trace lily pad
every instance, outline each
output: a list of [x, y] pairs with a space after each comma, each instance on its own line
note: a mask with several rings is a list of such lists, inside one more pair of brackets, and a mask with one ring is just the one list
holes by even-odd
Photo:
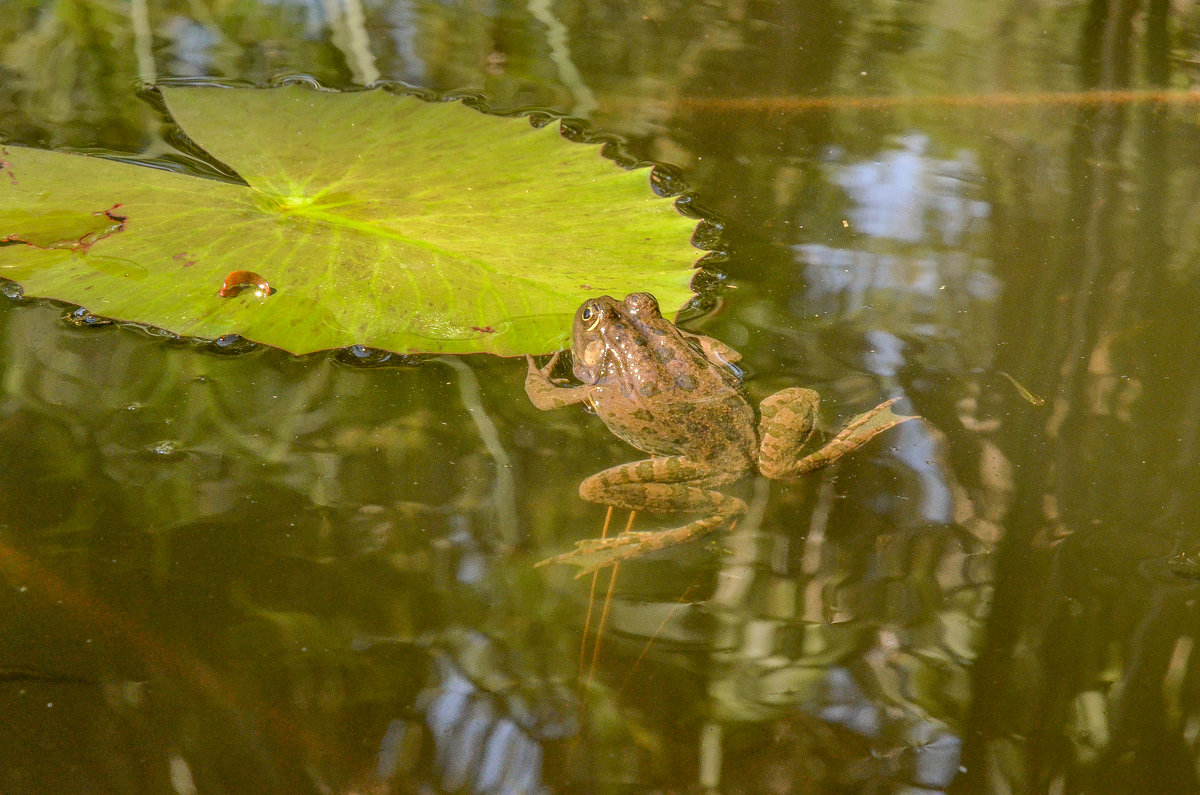
[[[526, 119], [487, 115], [456, 101], [432, 102], [377, 90], [336, 94], [296, 85], [272, 89], [169, 87], [161, 89], [173, 119], [211, 158], [238, 173], [244, 184], [88, 156], [9, 146], [0, 151], [0, 275], [21, 283], [26, 294], [78, 303], [97, 315], [157, 326], [181, 335], [212, 338], [231, 333], [297, 353], [358, 344], [400, 352], [542, 353], [562, 348], [576, 306], [592, 294], [650, 290], [668, 307], [686, 303], [697, 253], [689, 241], [696, 224], [651, 190], [648, 168], [625, 170], [601, 155], [601, 147], [564, 140], [556, 122], [537, 128]], [[222, 290], [227, 276], [240, 270], [260, 279], [271, 289]]]

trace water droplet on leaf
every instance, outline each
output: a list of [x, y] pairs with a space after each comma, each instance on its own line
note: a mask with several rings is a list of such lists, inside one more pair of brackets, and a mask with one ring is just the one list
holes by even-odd
[[97, 327], [111, 325], [115, 322], [111, 319], [98, 316], [91, 313], [85, 308], [79, 307], [64, 316], [64, 320], [74, 326], [83, 328], [86, 327]]
[[262, 348], [260, 344], [247, 339], [237, 334], [229, 333], [208, 342], [201, 343], [201, 349], [207, 352], [216, 354], [237, 356], [254, 352]]
[[0, 294], [7, 298], [15, 301], [19, 301], [23, 299], [23, 289], [21, 285], [14, 281], [6, 279], [0, 279]]
[[421, 357], [398, 354], [382, 349], [357, 344], [331, 352], [331, 358], [335, 363], [357, 367], [412, 366], [420, 365], [423, 361]]
[[246, 290], [252, 290], [256, 297], [269, 296], [275, 292], [269, 285], [265, 277], [255, 272], [246, 270], [231, 271], [226, 277], [218, 294], [220, 297], [227, 298], [235, 296]]

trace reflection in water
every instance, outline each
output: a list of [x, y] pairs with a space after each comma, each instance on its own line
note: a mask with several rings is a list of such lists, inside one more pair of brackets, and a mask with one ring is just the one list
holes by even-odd
[[[662, 662], [673, 654], [706, 650], [707, 662], [695, 661], [707, 682], [707, 719], [721, 741], [701, 742], [701, 770], [709, 770], [708, 786], [755, 787], [746, 777], [768, 776], [766, 768], [746, 765], [727, 749], [743, 748], [760, 725], [775, 726], [760, 759], [801, 751], [822, 760], [817, 769], [791, 771], [812, 786], [895, 784], [931, 789], [945, 788], [958, 774], [962, 723], [970, 702], [969, 666], [976, 657], [990, 604], [994, 540], [973, 536], [969, 501], [960, 498], [955, 524], [948, 524], [943, 505], [921, 485], [937, 473], [927, 466], [893, 486], [901, 501], [916, 505], [882, 522], [848, 506], [872, 503], [861, 487], [839, 488], [840, 476], [824, 477], [809, 508], [768, 509], [760, 525], [749, 519], [720, 541], [725, 550], [711, 595], [699, 608], [715, 625], [679, 609], [660, 622], [647, 612], [646, 596], [630, 593], [613, 605], [612, 631], [653, 640], [651, 655]], [[618, 680], [629, 659], [613, 664]], [[768, 493], [760, 480], [759, 506]], [[695, 630], [707, 624], [703, 642]]]
[[397, 0], [386, 6], [385, 12], [389, 22], [388, 29], [395, 46], [398, 63], [392, 72], [391, 77], [409, 82], [414, 85], [428, 85], [426, 78], [427, 66], [420, 52], [419, 32], [420, 33], [418, 4], [409, 0]]
[[[942, 452], [943, 440], [927, 422], [894, 428], [876, 462], [846, 466], [854, 474], [821, 479], [808, 508], [767, 511], [761, 524], [745, 523], [725, 542], [729, 547], [710, 606], [719, 619], [710, 687], [714, 721], [786, 721], [788, 742], [818, 744], [814, 718], [841, 727], [863, 747], [844, 741], [825, 748], [827, 770], [841, 771], [823, 782], [878, 786], [884, 781], [928, 791], [947, 788], [960, 772], [963, 724], [971, 704], [970, 669], [979, 652], [990, 608], [999, 516], [1012, 486], [1003, 476], [960, 484]], [[965, 253], [980, 244], [989, 214], [988, 204], [971, 196], [979, 179], [969, 154], [947, 161], [928, 157], [926, 137], [912, 133], [875, 159], [843, 164], [829, 160], [830, 189], [842, 191], [851, 237], [845, 245], [797, 244], [808, 289], [794, 300], [795, 310], [824, 318], [835, 333], [861, 336], [859, 365], [889, 397], [901, 393], [901, 376], [914, 335], [943, 340], [978, 323], [977, 318], [964, 322], [946, 302], [967, 300], [982, 308], [994, 303], [999, 288], [986, 259]], [[995, 473], [1005, 472], [1002, 456], [993, 462]], [[748, 774], [734, 762], [734, 776]]]
[[832, 182], [843, 189], [853, 202], [848, 214], [855, 234], [907, 243], [953, 247], [962, 244], [966, 235], [974, 231], [978, 223], [989, 216], [988, 204], [963, 195], [964, 187], [978, 180], [978, 168], [969, 153], [963, 151], [955, 160], [937, 160], [926, 155], [930, 141], [923, 134], [911, 133], [898, 140], [899, 148], [884, 152], [875, 160], [849, 164], [833, 169]]
[[178, 14], [165, 20], [161, 27], [170, 43], [164, 55], [171, 56], [165, 73], [180, 77], [199, 77], [214, 74], [212, 51], [220, 42], [219, 33], [211, 26], [205, 25]]
[[966, 318], [955, 316], [968, 307], [976, 312], [996, 302], [999, 285], [983, 255], [970, 253], [984, 250], [990, 206], [972, 195], [978, 192], [979, 174], [971, 156], [965, 153], [950, 161], [926, 156], [927, 137], [914, 133], [901, 138], [899, 147], [864, 162], [840, 163], [840, 155], [833, 154], [826, 164], [831, 182], [843, 191], [852, 245], [835, 247], [822, 243], [801, 243], [794, 246], [803, 263], [807, 290], [797, 299], [804, 314], [851, 319], [864, 312], [870, 320], [883, 311], [902, 313], [887, 320], [905, 324], [894, 328], [942, 339], [949, 333], [982, 325], [978, 313]]
[[[1091, 792], [1200, 792], [1200, 668], [1193, 650], [1197, 626], [1196, 586], [1169, 570], [1172, 554], [1195, 544], [1200, 508], [1196, 451], [1200, 412], [1200, 333], [1195, 322], [1195, 271], [1180, 281], [1167, 265], [1187, 244], [1171, 241], [1174, 212], [1196, 213], [1197, 193], [1183, 198], [1170, 187], [1181, 179], [1196, 184], [1195, 160], [1175, 148], [1180, 136], [1194, 137], [1194, 121], [1183, 122], [1166, 107], [1131, 108], [1115, 104], [1078, 108], [1060, 163], [1070, 178], [1049, 228], [1026, 240], [1030, 226], [1015, 228], [1002, 241], [1015, 251], [1012, 281], [1038, 290], [1012, 289], [1007, 296], [1005, 336], [1013, 342], [1005, 368], [1022, 367], [1040, 378], [1036, 392], [1047, 397], [1048, 411], [1016, 426], [1038, 442], [1015, 448], [1017, 510], [1000, 568], [993, 630], [977, 670], [978, 693], [972, 723], [979, 735], [967, 764], [994, 787]], [[1122, 89], [1132, 86], [1135, 61], [1157, 86], [1166, 85], [1172, 69], [1168, 6], [1152, 3], [1143, 27], [1129, 5], [1092, 2], [1079, 37], [1079, 82], [1082, 89]], [[1045, 258], [1042, 268], [1021, 267], [1028, 256]]]
[[[518, 694], [504, 699], [483, 689], [461, 672], [447, 655], [436, 656], [432, 679], [417, 701], [423, 705], [424, 722], [396, 719], [390, 724], [381, 742], [375, 773], [380, 781], [421, 781], [449, 792], [468, 791], [482, 795], [547, 792], [542, 782], [543, 752], [542, 739], [556, 739], [576, 731], [572, 724], [537, 714], [546, 706], [524, 702]], [[422, 754], [431, 755], [438, 775], [430, 776], [422, 771]], [[426, 737], [433, 750], [421, 749]]]

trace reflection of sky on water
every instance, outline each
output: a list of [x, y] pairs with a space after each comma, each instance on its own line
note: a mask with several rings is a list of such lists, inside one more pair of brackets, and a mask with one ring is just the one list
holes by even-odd
[[425, 63], [418, 50], [418, 15], [411, 2], [391, 2], [384, 12], [384, 16], [389, 22], [389, 33], [396, 48], [396, 53], [403, 66], [402, 79], [415, 84], [420, 84], [428, 77]]
[[[909, 422], [900, 425], [890, 431], [889, 453], [917, 478], [916, 488], [907, 495], [908, 507], [926, 522], [937, 524], [947, 524], [953, 521], [953, 495], [940, 466], [934, 463], [940, 460], [937, 450], [939, 443], [923, 423]], [[883, 329], [868, 329], [865, 333], [867, 347], [861, 361], [865, 369], [885, 382], [893, 382], [905, 361], [904, 354], [905, 342], [897, 336]], [[911, 405], [902, 404], [896, 409], [901, 413], [911, 413]]]
[[[980, 177], [973, 154], [964, 151], [944, 160], [929, 155], [931, 140], [922, 133], [911, 133], [897, 140], [894, 146], [868, 159], [847, 162], [844, 151], [832, 150], [826, 159], [827, 186], [841, 195], [828, 205], [841, 208], [842, 217], [826, 218], [827, 223], [844, 220], [850, 233], [843, 245], [800, 243], [793, 248], [803, 266], [806, 288], [794, 298], [793, 312], [833, 323], [833, 331], [861, 340], [861, 369], [874, 375], [890, 398], [903, 394], [896, 390], [898, 373], [907, 362], [908, 341], [914, 337], [947, 342], [957, 351], [956, 362], [985, 366], [990, 357], [991, 306], [999, 295], [999, 283], [985, 254], [990, 205], [978, 197]], [[907, 424], [893, 431], [895, 455], [915, 479], [905, 503], [920, 521], [941, 524], [952, 522], [954, 499], [936, 455], [937, 442], [922, 424]]]
[[[1000, 284], [992, 271], [987, 236], [992, 207], [978, 196], [981, 179], [974, 157], [966, 151], [944, 159], [931, 156], [931, 139], [917, 132], [898, 139], [892, 147], [866, 159], [852, 160], [842, 151], [830, 151], [826, 165], [826, 189], [838, 195], [823, 204], [839, 214], [821, 219], [832, 228], [844, 223], [847, 234], [793, 246], [806, 282], [791, 306], [797, 314], [824, 320], [832, 335], [849, 337], [860, 356], [857, 366], [874, 377], [884, 397], [904, 397], [902, 369], [913, 364], [911, 342], [920, 337], [926, 346], [954, 352], [940, 360], [955, 371], [989, 363], [993, 347], [989, 340]], [[871, 673], [863, 681], [836, 666], [828, 672], [826, 685], [833, 699], [820, 709], [821, 716], [879, 742], [882, 735], [892, 737], [909, 785], [930, 792], [943, 791], [958, 773], [962, 746], [953, 710], [924, 710], [920, 688], [886, 706], [859, 694], [863, 683], [920, 675], [961, 696], [970, 655], [955, 657], [951, 626], [973, 626], [974, 611], [984, 600], [989, 574], [979, 573], [964, 592], [978, 597], [969, 609], [946, 600], [927, 615], [916, 614], [902, 621], [884, 611], [875, 641], [861, 655]], [[970, 541], [954, 546], [967, 536], [951, 530], [965, 506], [957, 505], [953, 473], [945, 466], [941, 437], [925, 422], [903, 423], [889, 433], [887, 452], [895, 473], [903, 473], [891, 492], [898, 500], [877, 495], [871, 503], [881, 514], [891, 514], [889, 543], [898, 549], [944, 540], [942, 574], [964, 567], [974, 554], [989, 552], [987, 544]], [[892, 557], [887, 546], [872, 560], [879, 570], [862, 584], [866, 590], [886, 582], [892, 596], [908, 594], [917, 605], [921, 574], [904, 554]], [[929, 667], [917, 660], [930, 653], [948, 663]], [[942, 593], [947, 596], [956, 586], [943, 581]], [[914, 407], [904, 400], [897, 410], [908, 413]]]
[[[990, 213], [990, 204], [973, 197], [980, 179], [973, 155], [965, 151], [948, 160], [928, 156], [930, 141], [924, 134], [914, 133], [900, 138], [896, 147], [869, 160], [842, 164], [843, 152], [831, 151], [828, 160], [829, 182], [841, 189], [848, 204], [845, 214], [850, 231], [860, 236], [860, 246], [841, 247], [818, 243], [803, 243], [795, 246], [809, 289], [803, 300], [803, 311], [821, 314], [853, 313], [870, 307], [870, 295], [889, 294], [921, 298], [934, 303], [973, 301], [992, 302], [999, 289], [987, 259], [971, 252], [982, 239]], [[936, 333], [939, 329], [910, 329]]]
[[542, 751], [539, 744], [532, 740], [510, 719], [499, 714], [491, 700], [443, 659], [438, 661], [442, 678], [432, 695], [426, 713], [426, 719], [435, 743], [437, 764], [444, 778], [443, 783], [451, 792], [469, 787], [475, 793], [537, 792], [540, 784]]
[[989, 204], [965, 195], [971, 184], [978, 181], [978, 169], [970, 152], [959, 152], [955, 159], [940, 160], [928, 157], [929, 139], [922, 134], [914, 133], [901, 138], [897, 149], [882, 154], [876, 160], [850, 164], [837, 168], [831, 178], [856, 204], [849, 214], [854, 230], [868, 236], [912, 243], [942, 244], [948, 246], [960, 246], [969, 230], [990, 215]]
[[[578, 730], [573, 721], [556, 721], [553, 708], [514, 692], [501, 695], [480, 687], [445, 655], [435, 656], [434, 677], [418, 701], [432, 747], [434, 772], [426, 767], [415, 752], [425, 741], [410, 735], [423, 733], [418, 721], [411, 719], [393, 719], [380, 742], [375, 773], [380, 782], [411, 782], [413, 777], [422, 781], [422, 790], [436, 783], [441, 791], [487, 794], [547, 792], [542, 782], [543, 762], [543, 739], [560, 739]], [[490, 646], [490, 639], [475, 634], [471, 646]]]
[[167, 21], [162, 26], [171, 43], [166, 51], [172, 57], [168, 67], [171, 75], [195, 77], [213, 74], [213, 51], [220, 39], [220, 35], [208, 26], [177, 14]]
[[[180, 77], [220, 74], [216, 62], [217, 50], [227, 38], [220, 28], [182, 15], [175, 15], [158, 25], [158, 32], [171, 43], [163, 51], [171, 57], [165, 73]], [[383, 7], [363, 9], [371, 14], [373, 26], [378, 30], [381, 21], [394, 48], [397, 61], [392, 67], [393, 77], [418, 85], [428, 78], [426, 64], [419, 51], [420, 21], [419, 11], [412, 2], [394, 0]], [[315, 41], [330, 38], [330, 44], [340, 46], [330, 31], [337, 26], [351, 24], [345, 0], [262, 0], [264, 5], [275, 6], [303, 20], [301, 36], [306, 40]]]

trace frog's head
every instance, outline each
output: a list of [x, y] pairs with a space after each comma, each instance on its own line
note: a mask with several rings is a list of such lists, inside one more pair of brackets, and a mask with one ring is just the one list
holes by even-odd
[[573, 325], [573, 369], [576, 377], [585, 383], [595, 383], [619, 363], [640, 357], [646, 345], [647, 334], [652, 332], [646, 328], [647, 321], [661, 320], [656, 299], [647, 293], [634, 293], [621, 302], [607, 295], [586, 300], [577, 310]]
[[573, 322], [572, 343], [573, 373], [583, 383], [595, 383], [605, 371], [605, 362], [613, 362], [615, 351], [620, 339], [628, 334], [629, 321], [621, 304], [611, 297], [607, 295], [589, 299], [578, 308]]

